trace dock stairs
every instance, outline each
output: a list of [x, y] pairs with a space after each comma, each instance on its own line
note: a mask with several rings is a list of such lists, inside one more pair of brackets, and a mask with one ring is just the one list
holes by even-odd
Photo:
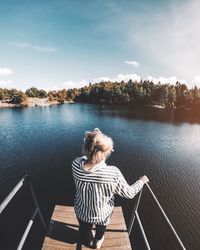
[[[56, 205], [53, 212], [49, 225], [47, 226], [40, 209], [32, 184], [29, 176], [25, 175], [16, 185], [10, 192], [7, 196], [0, 204], [0, 215], [6, 207], [13, 198], [18, 191], [22, 188], [24, 184], [28, 185], [36, 208], [35, 209], [26, 227], [18, 245], [15, 249], [19, 250], [23, 249], [24, 244], [30, 231], [34, 221], [38, 215], [45, 230], [46, 234], [45, 238], [43, 243], [42, 250], [82, 250], [91, 249], [81, 245], [79, 238], [79, 225], [75, 215], [74, 208], [69, 206]], [[101, 248], [104, 250], [131, 250], [131, 244], [129, 236], [132, 231], [133, 225], [136, 220], [139, 226], [140, 231], [145, 245], [147, 250], [151, 250], [150, 244], [145, 233], [143, 226], [138, 213], [138, 209], [140, 202], [143, 190], [143, 188], [137, 196], [137, 201], [135, 206], [132, 212], [132, 215], [127, 229], [121, 207], [115, 207], [109, 224], [106, 229], [105, 235], [105, 239], [103, 243]], [[149, 185], [149, 184], [144, 185], [148, 190], [158, 207], [166, 222], [170, 228], [173, 234], [177, 241], [177, 245], [183, 250], [187, 250], [179, 237], [172, 224], [164, 211], [155, 195]]]

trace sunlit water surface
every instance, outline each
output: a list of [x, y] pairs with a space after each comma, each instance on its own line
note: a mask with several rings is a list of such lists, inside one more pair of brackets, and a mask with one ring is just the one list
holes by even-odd
[[[25, 173], [30, 175], [37, 196], [47, 224], [55, 204], [68, 205], [73, 205], [74, 189], [71, 173], [71, 161], [80, 154], [84, 132], [98, 127], [104, 132], [112, 137], [114, 141], [114, 152], [107, 162], [119, 167], [129, 183], [133, 183], [138, 177], [144, 174], [149, 176], [151, 186], [187, 249], [200, 249], [200, 126], [193, 117], [182, 117], [171, 112], [167, 113], [161, 110], [139, 110], [132, 107], [102, 107], [95, 105], [80, 104], [64, 105], [40, 108], [42, 107], [18, 109], [0, 109], [0, 203]], [[2, 249], [9, 250], [15, 249], [22, 233], [25, 228], [34, 209], [34, 205], [31, 200], [28, 189], [24, 187], [0, 218], [0, 240]], [[147, 189], [145, 187], [139, 210], [146, 234], [152, 248], [158, 250], [165, 249], [169, 250], [180, 249], [151, 198]], [[25, 249], [40, 249], [44, 232], [38, 219], [25, 245]], [[127, 224], [129, 221], [131, 212], [135, 201], [116, 198], [116, 205], [122, 205]], [[133, 227], [131, 238], [135, 249], [145, 249], [142, 243], [137, 224]]]

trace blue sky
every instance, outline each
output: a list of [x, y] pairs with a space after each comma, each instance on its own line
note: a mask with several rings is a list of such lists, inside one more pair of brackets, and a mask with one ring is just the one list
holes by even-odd
[[152, 79], [157, 81], [174, 83], [176, 80], [185, 81], [191, 86], [195, 83], [200, 86], [200, 19], [199, 14], [200, 4], [199, 0], [171, 0], [165, 1], [151, 0], [84, 0], [47, 0], [37, 0], [33, 1], [27, 0], [0, 0], [0, 87], [15, 87], [24, 90], [32, 86], [47, 89], [57, 89], [83, 86], [89, 82], [94, 82], [102, 79], [119, 81], [131, 79]]

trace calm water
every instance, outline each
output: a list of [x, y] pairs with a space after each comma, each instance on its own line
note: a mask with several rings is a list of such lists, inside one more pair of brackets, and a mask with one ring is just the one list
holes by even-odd
[[[130, 184], [143, 174], [148, 175], [151, 180], [150, 184], [159, 200], [187, 248], [193, 250], [200, 248], [200, 125], [196, 121], [199, 117], [183, 117], [170, 112], [166, 114], [161, 110], [133, 110], [133, 108], [117, 107], [101, 107], [95, 105], [79, 104], [42, 107], [19, 109], [0, 109], [0, 203], [10, 190], [25, 173], [30, 175], [46, 221], [49, 220], [54, 204], [73, 205], [74, 188], [71, 173], [70, 163], [81, 151], [84, 131], [98, 127], [113, 138], [115, 151], [109, 159], [109, 163], [119, 167]], [[20, 235], [25, 227], [35, 207], [29, 197], [29, 193], [26, 189], [20, 191], [17, 197], [0, 218], [0, 237], [1, 249], [10, 250], [15, 249]], [[138, 210], [152, 248], [158, 250], [165, 249], [169, 250], [180, 249], [174, 240], [170, 231], [160, 215], [158, 210], [152, 201], [147, 189], [144, 189], [141, 206]], [[43, 231], [39, 222], [34, 227], [25, 248], [37, 250], [41, 244]], [[117, 198], [116, 203], [122, 205], [128, 223], [134, 201]], [[140, 242], [137, 225], [135, 227], [136, 232], [131, 236], [135, 249], [146, 249]]]

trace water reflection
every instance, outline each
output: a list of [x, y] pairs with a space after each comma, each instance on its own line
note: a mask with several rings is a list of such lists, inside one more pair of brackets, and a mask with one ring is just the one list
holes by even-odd
[[200, 123], [200, 113], [198, 112], [186, 110], [166, 110], [157, 108], [147, 107], [124, 106], [118, 106], [112, 105], [114, 106], [98, 106], [99, 114], [115, 116], [124, 117], [128, 119], [136, 119], [146, 121], [156, 121], [177, 124], [185, 122], [186, 123]]

